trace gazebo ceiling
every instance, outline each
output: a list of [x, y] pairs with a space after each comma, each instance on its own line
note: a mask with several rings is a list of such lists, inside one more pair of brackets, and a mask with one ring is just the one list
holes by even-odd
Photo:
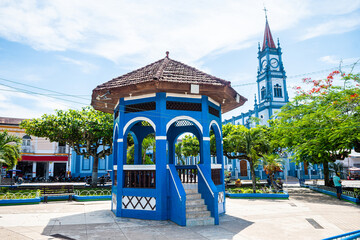
[[152, 93], [161, 92], [187, 94], [205, 95], [213, 99], [221, 105], [223, 113], [243, 105], [248, 99], [238, 94], [231, 86], [230, 82], [202, 72], [194, 68], [177, 61], [170, 59], [167, 51], [167, 56], [160, 60], [139, 69], [113, 79], [96, 87], [93, 91], [91, 104], [95, 109], [109, 113], [113, 113], [114, 108], [119, 99], [123, 97], [136, 96]]

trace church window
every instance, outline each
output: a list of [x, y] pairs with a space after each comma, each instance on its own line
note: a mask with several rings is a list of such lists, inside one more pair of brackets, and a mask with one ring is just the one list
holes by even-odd
[[262, 100], [265, 99], [266, 90], [264, 86], [261, 88], [261, 98]]
[[280, 85], [278, 84], [277, 83], [274, 87], [274, 97], [282, 98], [282, 89]]

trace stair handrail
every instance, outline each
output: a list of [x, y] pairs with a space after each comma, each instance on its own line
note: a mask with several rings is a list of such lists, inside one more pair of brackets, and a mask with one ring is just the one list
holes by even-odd
[[179, 197], [180, 201], [182, 201], [182, 198], [179, 191], [176, 183], [172, 172], [169, 165], [167, 165], [167, 168], [169, 171], [173, 181]]
[[331, 237], [323, 239], [324, 240], [334, 240], [338, 239], [349, 240], [356, 239], [360, 237], [360, 230], [355, 230], [357, 231], [350, 232], [343, 234], [338, 235]]
[[207, 181], [202, 172], [202, 171], [198, 165], [196, 165], [198, 170], [202, 176], [202, 177], [204, 180], [207, 186], [210, 191], [210, 192], [214, 198], [214, 194], [211, 188], [210, 187], [210, 186]]

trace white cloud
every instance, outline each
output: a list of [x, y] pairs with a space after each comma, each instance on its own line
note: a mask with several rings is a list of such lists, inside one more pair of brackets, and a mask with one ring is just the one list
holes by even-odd
[[304, 40], [324, 35], [339, 34], [347, 32], [352, 31], [360, 27], [360, 23], [359, 13], [354, 14], [343, 17], [335, 17], [330, 20], [324, 22], [316, 25], [307, 29], [304, 34], [302, 38]]
[[[50, 51], [62, 51], [71, 50], [95, 54], [117, 62], [130, 60], [137, 64], [142, 64], [163, 57], [166, 51], [170, 50], [170, 56], [188, 63], [192, 63], [209, 54], [215, 54], [245, 47], [256, 43], [264, 27], [264, 18], [262, 1], [217, 1], [213, 0], [203, 1], [192, 1], [188, 0], [178, 1], [125, 1], [109, 0], [101, 3], [97, 0], [79, 1], [68, 0], [36, 1], [25, 0], [23, 1], [8, 1], [0, 3], [0, 36], [9, 40], [27, 44], [36, 49]], [[269, 17], [273, 31], [286, 29], [292, 26], [307, 14], [308, 1], [301, 1], [294, 3], [284, 0], [272, 1]]]
[[324, 56], [319, 58], [318, 60], [322, 62], [326, 63], [330, 65], [340, 65], [340, 62], [342, 66], [345, 66], [353, 64], [359, 60], [360, 58], [360, 56], [356, 58], [347, 58], [343, 59], [337, 56], [331, 55], [327, 56]]
[[59, 56], [58, 58], [63, 61], [69, 63], [76, 65], [80, 67], [84, 73], [88, 73], [92, 72], [92, 71], [97, 69], [97, 66], [94, 65], [85, 61], [82, 61], [66, 57], [62, 56]]
[[[60, 100], [56, 100], [52, 98], [44, 96], [29, 94], [17, 91], [13, 89], [4, 86], [0, 86], [0, 99], [1, 103], [0, 106], [0, 110], [1, 116], [6, 117], [31, 118], [39, 117], [46, 113], [54, 113], [54, 109], [67, 109], [70, 107], [69, 103]], [[18, 104], [18, 102], [22, 102], [22, 104]], [[26, 103], [26, 105], [23, 104]]]

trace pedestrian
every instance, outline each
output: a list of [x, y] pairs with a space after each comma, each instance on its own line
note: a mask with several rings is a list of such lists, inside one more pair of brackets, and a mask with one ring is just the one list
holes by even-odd
[[336, 176], [333, 177], [333, 182], [335, 187], [337, 191], [337, 197], [340, 201], [341, 200], [342, 188], [340, 176], [340, 173], [336, 173]]
[[269, 174], [267, 177], [267, 184], [270, 189], [271, 186], [271, 182]]

